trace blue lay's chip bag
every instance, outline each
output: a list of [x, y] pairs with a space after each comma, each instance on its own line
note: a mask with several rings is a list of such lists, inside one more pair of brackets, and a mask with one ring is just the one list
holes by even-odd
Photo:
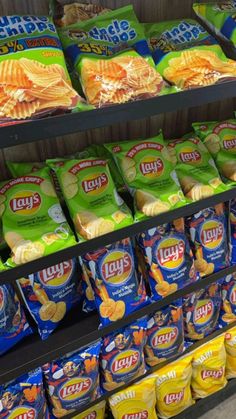
[[186, 225], [194, 255], [196, 259], [195, 263], [195, 267], [202, 277], [225, 268], [229, 265], [229, 254], [227, 232], [227, 221], [224, 204], [218, 204], [219, 205], [206, 209], [186, 218]]
[[124, 317], [125, 316], [142, 307], [147, 301], [146, 293], [143, 280], [135, 270], [136, 262], [136, 258], [131, 240], [128, 238], [110, 245], [93, 252], [85, 254], [82, 258], [84, 264], [91, 281], [94, 290], [96, 303], [100, 316], [102, 325], [105, 326]]
[[143, 351], [146, 340], [147, 318], [142, 318], [136, 322], [119, 330], [118, 330], [104, 338], [102, 343], [100, 360], [101, 364], [101, 380], [102, 386], [105, 391], [110, 391], [145, 373], [145, 368], [144, 355]]
[[184, 329], [185, 333], [185, 338], [191, 341], [196, 341], [202, 339], [210, 334], [217, 328], [218, 324], [219, 317], [221, 305], [221, 287], [222, 279], [220, 281], [194, 293], [187, 295], [183, 300]]
[[62, 358], [54, 361], [43, 366], [43, 370], [45, 379], [47, 395], [50, 402], [50, 409], [56, 418], [69, 414], [99, 397], [100, 392], [99, 383], [99, 355], [101, 346], [101, 342], [95, 342], [94, 344], [75, 352], [68, 354]]
[[4, 285], [0, 286], [0, 355], [6, 352], [25, 337], [31, 334], [32, 331], [27, 321], [22, 307], [13, 287], [9, 283]]
[[37, 369], [14, 380], [3, 385], [0, 385], [0, 419], [49, 419], [43, 387], [43, 377], [41, 368], [37, 368]]
[[184, 232], [184, 219], [178, 219], [172, 223], [168, 223], [146, 231], [138, 236], [138, 244], [144, 256], [146, 264], [146, 270], [151, 290], [153, 300], [159, 300], [191, 283], [198, 279], [194, 266], [192, 251], [187, 238]]
[[231, 262], [232, 264], [236, 264], [236, 199], [232, 199], [229, 204], [229, 219], [230, 239], [230, 244]]
[[145, 361], [150, 366], [154, 366], [163, 361], [176, 355], [184, 351], [184, 333], [183, 322], [182, 299], [178, 299], [170, 305], [162, 308], [151, 316], [148, 321], [147, 328], [147, 342], [144, 349], [145, 353]]
[[233, 275], [229, 275], [224, 278], [222, 285], [222, 303], [220, 315], [220, 321], [219, 319], [220, 326], [225, 326], [231, 323], [236, 321], [236, 273], [231, 274]]
[[89, 276], [83, 263], [81, 258], [79, 257], [80, 262], [82, 270], [82, 290], [83, 298], [82, 311], [85, 313], [89, 313], [95, 311], [96, 311], [95, 297], [93, 289], [90, 280]]
[[37, 324], [39, 333], [42, 339], [47, 339], [48, 337], [55, 329], [66, 314], [74, 305], [78, 304], [82, 297], [82, 291], [81, 274], [79, 269], [79, 265], [76, 259], [70, 259], [72, 260], [62, 262], [54, 266], [45, 269], [35, 274], [30, 275], [27, 279], [24, 278], [17, 281], [24, 300], [32, 316]]

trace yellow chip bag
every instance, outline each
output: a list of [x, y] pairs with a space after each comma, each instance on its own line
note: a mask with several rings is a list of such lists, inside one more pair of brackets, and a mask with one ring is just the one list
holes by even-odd
[[104, 419], [105, 415], [105, 411], [106, 403], [105, 401], [102, 401], [89, 409], [75, 416], [73, 416], [73, 419]]
[[224, 343], [224, 334], [223, 334], [200, 347], [193, 353], [193, 360], [192, 365], [193, 369], [191, 386], [192, 386], [193, 397], [196, 399], [206, 397], [220, 390], [226, 386], [227, 382], [225, 376], [226, 354]]
[[190, 385], [191, 381], [192, 368], [191, 364], [192, 356], [188, 355], [172, 363], [171, 363], [157, 371], [156, 375], [157, 405], [157, 412], [161, 418], [166, 419], [175, 416], [190, 406], [194, 404], [194, 402], [192, 398]]
[[129, 387], [124, 390], [117, 393], [109, 398], [109, 403], [114, 419], [157, 419], [155, 408], [156, 401], [155, 386], [155, 377], [156, 376], [152, 375], [134, 385]]
[[226, 359], [226, 377], [227, 379], [236, 378], [236, 327], [232, 327], [225, 335], [225, 339]]

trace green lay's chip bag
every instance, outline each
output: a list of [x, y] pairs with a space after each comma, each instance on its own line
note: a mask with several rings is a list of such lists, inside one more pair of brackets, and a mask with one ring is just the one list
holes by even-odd
[[211, 154], [220, 173], [224, 177], [228, 184], [233, 184], [236, 180], [236, 119], [229, 119], [229, 120], [218, 122], [215, 121], [211, 122], [206, 122], [194, 123], [193, 127], [196, 133], [203, 142]]
[[45, 167], [45, 163], [43, 162], [13, 162], [7, 161], [7, 166], [10, 173], [14, 178], [17, 177], [24, 176], [30, 173], [37, 171], [42, 168]]
[[8, 261], [9, 265], [13, 266], [28, 262], [38, 258], [58, 251], [65, 247], [69, 247], [77, 243], [66, 220], [50, 178], [48, 167], [40, 170], [31, 174], [0, 183], [0, 211], [2, 218], [4, 239], [12, 251], [11, 257]]
[[142, 219], [146, 216], [154, 216], [158, 214], [183, 205], [186, 203], [170, 156], [164, 142], [161, 132], [158, 136], [146, 140], [126, 141], [118, 144], [114, 143], [104, 145], [112, 154], [125, 182], [126, 185], [134, 198], [136, 216], [136, 220]]
[[218, 37], [224, 40], [230, 41], [235, 47], [236, 43], [236, 0], [229, 0], [222, 2], [198, 3], [194, 3], [193, 8], [198, 17], [202, 20], [204, 24], [208, 26], [210, 30], [214, 32]]
[[132, 216], [128, 208], [117, 192], [111, 176], [107, 161], [97, 158], [89, 158], [81, 160], [68, 160], [63, 162], [59, 165], [55, 166], [60, 185], [72, 218], [79, 238], [82, 239], [91, 239], [116, 230], [132, 224], [133, 220]]
[[170, 83], [181, 89], [187, 89], [201, 87], [217, 83], [227, 79], [236, 77], [236, 62], [232, 60], [227, 59], [220, 46], [212, 36], [198, 23], [192, 19], [186, 19], [184, 20], [175, 20], [145, 25], [146, 34], [153, 52], [153, 58], [158, 72]]
[[226, 190], [228, 188], [223, 183], [213, 160], [207, 149], [196, 135], [189, 133], [180, 140], [170, 141], [168, 145], [168, 149], [173, 161], [176, 165], [176, 170], [181, 186], [186, 198], [187, 198], [191, 201], [196, 201]]
[[59, 33], [65, 53], [70, 63], [76, 70], [88, 103], [96, 107], [101, 107], [107, 105], [123, 103], [139, 99], [148, 98], [156, 96], [162, 92], [164, 85], [163, 79], [156, 70], [151, 55], [145, 36], [143, 26], [139, 23], [132, 6], [130, 5], [91, 19], [70, 25], [63, 28], [59, 29]]

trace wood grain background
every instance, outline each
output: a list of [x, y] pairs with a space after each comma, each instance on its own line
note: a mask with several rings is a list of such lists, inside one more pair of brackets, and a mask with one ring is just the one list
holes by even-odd
[[[119, 124], [113, 126], [50, 140], [18, 146], [0, 151], [0, 179], [4, 179], [9, 176], [6, 169], [5, 160], [20, 161], [36, 161], [57, 156], [62, 156], [84, 148], [87, 144], [96, 143], [107, 141], [113, 141], [143, 137], [154, 136], [161, 127], [167, 139], [178, 137], [191, 130], [191, 123], [195, 121], [207, 120], [217, 120], [232, 117], [234, 108], [236, 109], [236, 102], [232, 100], [228, 100], [222, 102], [200, 107], [162, 115], [143, 120]], [[146, 22], [166, 20], [170, 19], [193, 16], [192, 7], [193, 0], [103, 0], [98, 3], [110, 8], [119, 7], [131, 3], [134, 5], [136, 12], [141, 21]], [[0, 0], [0, 15], [13, 14], [48, 14], [48, 0]]]

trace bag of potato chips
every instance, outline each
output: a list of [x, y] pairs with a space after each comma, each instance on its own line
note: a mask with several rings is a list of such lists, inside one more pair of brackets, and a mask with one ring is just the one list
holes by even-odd
[[139, 247], [145, 259], [145, 268], [146, 274], [151, 290], [153, 300], [159, 300], [193, 282], [197, 280], [198, 276], [194, 267], [193, 255], [187, 238], [184, 231], [184, 219], [179, 219], [170, 223], [159, 226], [140, 234], [137, 238]]
[[175, 361], [160, 369], [155, 373], [156, 379], [157, 408], [158, 416], [164, 419], [167, 419], [177, 415], [189, 407], [194, 404], [191, 393], [191, 388], [190, 388], [192, 369], [191, 363], [192, 357], [190, 354]]
[[231, 323], [236, 321], [236, 274], [234, 273], [231, 275], [229, 275], [224, 278], [222, 285], [222, 302], [219, 322], [220, 326], [224, 327]]
[[236, 0], [227, 0], [223, 2], [199, 3], [194, 3], [193, 8], [198, 17], [202, 20], [205, 25], [212, 31], [222, 40], [230, 42], [233, 46], [236, 46]]
[[225, 336], [222, 335], [214, 339], [201, 346], [193, 352], [192, 367], [192, 378], [191, 383], [192, 391], [194, 399], [203, 398], [208, 396], [222, 389], [226, 386], [227, 382], [225, 375], [226, 357], [226, 353], [224, 343]]
[[43, 162], [23, 162], [25, 163], [19, 162], [13, 162], [7, 161], [6, 163], [9, 171], [10, 171], [11, 176], [15, 177], [13, 178], [24, 176], [30, 173], [32, 173], [36, 172], [41, 169], [45, 167], [47, 165]]
[[225, 340], [226, 360], [226, 379], [229, 379], [236, 378], [236, 327], [234, 327], [230, 329], [225, 333]]
[[96, 307], [94, 291], [93, 290], [89, 276], [86, 269], [85, 265], [82, 261], [81, 257], [79, 257], [79, 261], [81, 266], [82, 272], [82, 283], [83, 303], [82, 308], [83, 312], [88, 313], [95, 311], [96, 311]]
[[153, 52], [153, 58], [158, 72], [170, 83], [181, 89], [187, 89], [200, 87], [214, 84], [228, 79], [236, 78], [236, 62], [232, 60], [227, 59], [220, 46], [217, 42], [199, 23], [192, 19], [186, 19], [182, 20], [176, 20], [157, 23], [145, 24], [146, 35], [149, 40], [150, 45]]
[[184, 334], [183, 323], [182, 298], [173, 302], [171, 305], [164, 307], [150, 316], [147, 325], [147, 342], [144, 348], [145, 354], [145, 361], [151, 367], [184, 351]]
[[109, 403], [114, 419], [134, 419], [138, 418], [146, 419], [148, 418], [153, 419], [157, 419], [155, 407], [156, 403], [155, 380], [155, 375], [151, 375], [133, 385], [115, 394], [109, 398]]
[[146, 292], [142, 276], [135, 270], [137, 263], [131, 239], [128, 238], [107, 246], [98, 250], [83, 255], [82, 259], [94, 290], [96, 304], [100, 317], [102, 325], [105, 326], [122, 318], [139, 309], [144, 305], [148, 303]]
[[104, 419], [105, 417], [105, 413], [106, 403], [107, 402], [103, 401], [99, 403], [79, 414], [75, 416], [73, 416], [73, 419]]
[[88, 103], [96, 107], [100, 107], [113, 104], [117, 104], [144, 98], [148, 98], [156, 96], [162, 92], [164, 85], [163, 79], [156, 70], [151, 55], [145, 36], [143, 27], [138, 21], [132, 6], [130, 5], [94, 18], [67, 26], [58, 30], [65, 53], [72, 67], [76, 69], [79, 78]]
[[149, 216], [154, 216], [158, 214], [183, 205], [186, 203], [170, 156], [165, 145], [162, 133], [157, 136], [146, 140], [126, 141], [119, 143], [115, 143], [105, 144], [105, 147], [111, 152], [120, 171], [127, 187], [134, 198], [136, 221]]
[[236, 264], [236, 199], [232, 199], [229, 203], [229, 242], [230, 254], [230, 258], [231, 264]]

